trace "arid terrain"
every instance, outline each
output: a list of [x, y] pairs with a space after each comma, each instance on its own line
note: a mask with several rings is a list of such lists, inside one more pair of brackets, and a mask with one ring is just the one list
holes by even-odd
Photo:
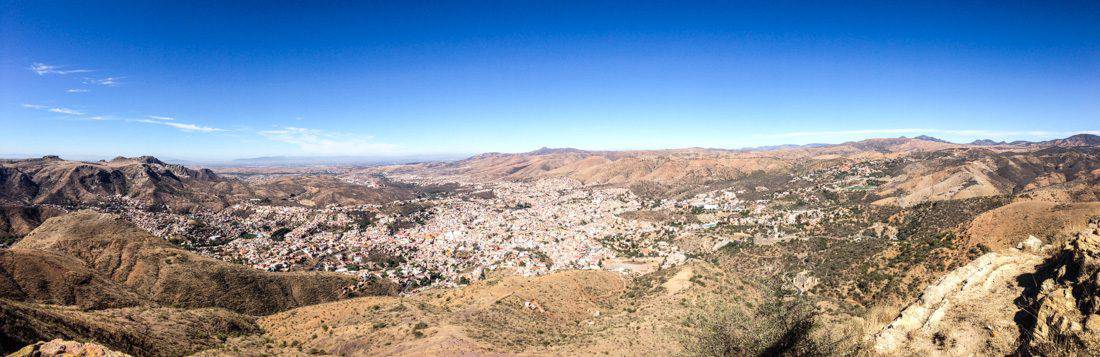
[[204, 168], [172, 164], [147, 156], [85, 163], [52, 156], [0, 162], [0, 351], [22, 356], [50, 355], [65, 350], [145, 356], [387, 355], [1096, 355], [1100, 346], [1100, 136], [1083, 134], [1051, 141], [952, 143], [929, 137], [872, 139], [850, 143], [733, 150], [695, 148], [645, 151], [595, 151], [547, 149], [515, 154], [487, 153], [457, 161], [378, 166]]

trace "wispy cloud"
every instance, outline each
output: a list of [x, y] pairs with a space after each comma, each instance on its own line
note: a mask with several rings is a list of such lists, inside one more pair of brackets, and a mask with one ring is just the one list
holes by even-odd
[[82, 93], [87, 92], [90, 90], [84, 89], [67, 89], [66, 92], [69, 93]]
[[112, 87], [117, 86], [122, 83], [119, 81], [125, 77], [106, 77], [104, 78], [84, 78], [84, 84], [90, 84], [99, 85]]
[[77, 119], [101, 121], [107, 120], [111, 120], [111, 118], [100, 115], [92, 115], [80, 110], [62, 107], [56, 107], [33, 104], [22, 104], [22, 107], [37, 110], [41, 110], [53, 113], [62, 114], [73, 117]]
[[322, 130], [288, 126], [276, 130], [260, 131], [259, 135], [271, 140], [297, 146], [303, 153], [327, 155], [364, 155], [391, 154], [397, 150], [397, 146], [390, 144], [374, 142], [371, 136], [337, 132], [331, 132]]
[[48, 111], [56, 113], [71, 115], [78, 116], [82, 116], [86, 114], [83, 112], [71, 109], [66, 108], [54, 107], [56, 108], [52, 108], [48, 109]]
[[51, 65], [43, 63], [33, 63], [30, 70], [41, 76], [42, 75], [52, 74], [65, 75], [75, 73], [80, 73], [93, 72], [93, 70], [87, 69], [73, 69], [67, 68], [63, 66], [59, 66]]
[[135, 121], [142, 123], [155, 124], [167, 126], [186, 132], [201, 132], [205, 133], [226, 131], [228, 130], [219, 128], [187, 123], [180, 123], [162, 120], [141, 119]]
[[49, 112], [68, 115], [82, 120], [105, 121], [112, 120], [131, 123], [141, 123], [161, 125], [173, 128], [186, 132], [196, 132], [207, 133], [229, 131], [221, 128], [200, 125], [198, 124], [175, 122], [176, 118], [161, 116], [146, 116], [147, 119], [121, 119], [113, 118], [109, 116], [89, 114], [78, 110], [60, 107], [55, 107], [33, 104], [22, 104], [23, 107], [38, 110], [44, 110]]

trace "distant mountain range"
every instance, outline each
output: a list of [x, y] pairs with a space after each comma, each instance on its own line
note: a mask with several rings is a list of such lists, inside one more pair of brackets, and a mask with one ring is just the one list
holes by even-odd
[[[590, 151], [568, 148], [546, 148], [524, 153], [489, 153], [454, 162], [391, 166], [363, 169], [368, 172], [463, 176], [477, 179], [526, 181], [548, 178], [570, 178], [589, 185], [660, 186], [658, 190], [674, 191], [679, 187], [731, 181], [773, 174], [779, 177], [803, 171], [872, 160], [887, 160], [907, 156], [919, 158], [926, 165], [913, 165], [911, 171], [923, 173], [882, 187], [882, 196], [901, 196], [905, 205], [932, 200], [1003, 194], [1073, 181], [1092, 182], [1100, 167], [1095, 164], [1100, 137], [1083, 134], [1056, 140], [1017, 143], [1009, 151], [995, 143], [989, 146], [952, 143], [929, 136], [873, 139], [829, 145], [789, 145], [736, 150], [696, 148], [666, 150]], [[921, 177], [951, 178], [949, 184], [930, 187]], [[974, 167], [966, 166], [977, 162], [983, 163]], [[1067, 150], [1044, 150], [1049, 148], [1059, 148]]]
[[1089, 134], [1078, 134], [1062, 139], [1058, 139], [1036, 142], [1026, 141], [1020, 140], [1009, 142], [986, 139], [976, 140], [968, 144], [970, 145], [983, 146], [1026, 146], [1030, 145], [1051, 146], [1100, 146], [1100, 136]]
[[[921, 135], [910, 138], [903, 136], [895, 139], [908, 139], [947, 144], [954, 144], [978, 146], [1026, 146], [1030, 145], [1049, 146], [1100, 146], [1100, 136], [1089, 134], [1078, 134], [1066, 138], [1043, 141], [1034, 141], [1018, 140], [1010, 142], [987, 139], [981, 139], [966, 143], [956, 143], [931, 136]], [[717, 150], [740, 151], [772, 151], [792, 149], [804, 149], [823, 148], [841, 146], [862, 142], [873, 142], [877, 140], [886, 140], [890, 138], [870, 139], [864, 141], [835, 144], [821, 143], [799, 144], [788, 144], [748, 147], [737, 149], [708, 149], [698, 148], [676, 149], [670, 150]], [[604, 151], [591, 151], [573, 148], [554, 148], [545, 147], [522, 154], [540, 155], [587, 152], [591, 153]], [[625, 152], [623, 151], [606, 151], [610, 152]], [[502, 153], [486, 153], [492, 155]]]

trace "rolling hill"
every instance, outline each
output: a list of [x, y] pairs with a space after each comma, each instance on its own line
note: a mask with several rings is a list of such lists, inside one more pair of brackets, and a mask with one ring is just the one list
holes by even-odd
[[211, 259], [177, 247], [138, 228], [116, 216], [86, 211], [82, 211], [49, 219], [10, 249], [0, 250], [0, 332], [0, 346], [7, 352], [38, 341], [57, 338], [99, 341], [123, 352], [142, 355], [179, 355], [211, 347], [220, 341], [217, 337], [257, 331], [253, 316], [269, 314], [297, 307], [345, 298], [345, 288], [356, 283], [355, 277], [333, 273], [271, 273]]
[[22, 250], [50, 253], [77, 259], [81, 264], [72, 265], [73, 260], [66, 260], [74, 271], [82, 266], [116, 283], [161, 305], [186, 308], [218, 307], [247, 314], [263, 315], [299, 306], [340, 299], [342, 289], [355, 283], [355, 278], [346, 275], [330, 273], [269, 273], [205, 257], [177, 247], [138, 228], [116, 216], [86, 211], [81, 211], [48, 220], [13, 246], [13, 252]]

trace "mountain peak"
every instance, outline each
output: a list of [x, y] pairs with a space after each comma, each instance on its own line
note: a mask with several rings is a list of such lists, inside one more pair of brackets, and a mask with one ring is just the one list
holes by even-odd
[[937, 138], [930, 136], [925, 135], [922, 135], [914, 137], [914, 139], [928, 141], [944, 143], [951, 143], [947, 141]]
[[538, 155], [543, 155], [561, 153], [578, 153], [583, 152], [583, 150], [572, 148], [553, 148], [543, 147], [541, 148], [530, 152], [527, 154]]
[[1055, 146], [1100, 146], [1100, 136], [1089, 134], [1076, 134], [1063, 139], [1057, 139], [1044, 142], [1042, 143]]
[[1007, 143], [1003, 141], [996, 141], [989, 139], [980, 139], [978, 140], [972, 141], [969, 145], [981, 146], [985, 146], [1004, 145]]
[[116, 157], [109, 162], [113, 163], [127, 163], [148, 164], [165, 165], [165, 163], [153, 156], [146, 155], [144, 156], [134, 157], [132, 158], [120, 156]]

